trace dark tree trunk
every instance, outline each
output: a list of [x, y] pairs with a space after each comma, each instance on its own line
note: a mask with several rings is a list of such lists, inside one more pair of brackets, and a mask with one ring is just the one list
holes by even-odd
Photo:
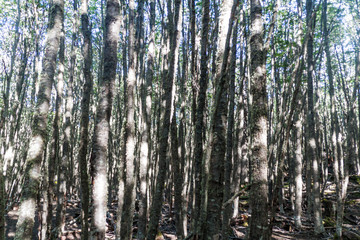
[[223, 2], [219, 22], [219, 30], [217, 48], [215, 82], [215, 89], [214, 110], [211, 116], [210, 125], [209, 147], [206, 158], [205, 167], [209, 169], [204, 171], [209, 173], [205, 180], [205, 187], [203, 191], [207, 194], [207, 204], [202, 205], [203, 211], [206, 211], [206, 216], [202, 217], [202, 230], [204, 239], [218, 239], [221, 233], [222, 220], [221, 217], [224, 188], [224, 167], [226, 148], [226, 124], [228, 105], [227, 107], [228, 98], [227, 93], [229, 85], [229, 70], [230, 40], [232, 32], [233, 23], [237, 1], [228, 0]]
[[313, 78], [314, 66], [313, 55], [314, 33], [315, 19], [313, 15], [313, 9], [314, 9], [312, 0], [306, 0], [306, 7], [307, 15], [306, 15], [308, 31], [307, 54], [307, 88], [308, 86], [307, 95], [308, 100], [307, 119], [307, 155], [309, 162], [311, 161], [313, 181], [312, 191], [313, 199], [314, 225], [315, 223], [314, 229], [316, 233], [320, 233], [324, 232], [324, 228], [322, 222], [322, 215], [321, 210], [319, 174], [319, 165], [318, 158], [316, 152], [317, 147], [316, 144], [314, 111], [313, 88]]
[[89, 112], [92, 88], [93, 84], [92, 73], [91, 75], [92, 57], [91, 30], [89, 27], [88, 4], [87, 0], [82, 0], [80, 12], [81, 16], [81, 26], [83, 38], [83, 45], [82, 52], [84, 60], [83, 72], [84, 78], [83, 95], [81, 103], [80, 133], [79, 154], [79, 160], [81, 187], [81, 226], [82, 230], [81, 239], [85, 240], [89, 239], [89, 225], [88, 221], [89, 213], [89, 185], [88, 168], [87, 170], [88, 163], [87, 156], [89, 137]]
[[197, 94], [196, 109], [196, 121], [194, 137], [194, 161], [195, 194], [194, 193], [195, 203], [193, 217], [194, 219], [195, 235], [200, 234], [200, 224], [199, 224], [201, 208], [201, 185], [202, 175], [203, 147], [204, 141], [203, 137], [204, 123], [204, 115], [206, 99], [206, 94], [208, 82], [208, 53], [207, 55], [208, 48], [208, 44], [209, 24], [210, 18], [209, 14], [210, 8], [210, 0], [204, 0], [202, 7], [202, 19], [201, 42], [201, 64], [200, 69], [199, 90]]
[[56, 89], [57, 93], [55, 104], [55, 114], [53, 122], [53, 139], [51, 145], [51, 151], [49, 159], [48, 168], [49, 177], [48, 196], [49, 197], [48, 206], [49, 212], [47, 218], [48, 229], [47, 234], [50, 239], [56, 239], [57, 237], [61, 237], [61, 229], [59, 232], [61, 217], [56, 209], [56, 219], [53, 225], [52, 223], [53, 213], [53, 202], [55, 195], [54, 189], [55, 185], [55, 176], [58, 176], [58, 183], [56, 191], [57, 207], [58, 209], [60, 204], [61, 206], [63, 202], [64, 192], [64, 187], [63, 182], [64, 180], [62, 168], [64, 166], [63, 161], [60, 161], [60, 133], [59, 129], [61, 125], [60, 118], [61, 120], [61, 108], [63, 96], [64, 71], [65, 49], [65, 39], [62, 35], [60, 42], [59, 55], [59, 66]]
[[161, 124], [160, 129], [161, 133], [159, 147], [159, 156], [158, 165], [159, 171], [156, 177], [156, 181], [155, 192], [152, 198], [152, 202], [150, 216], [149, 227], [147, 239], [155, 239], [157, 232], [159, 219], [160, 219], [164, 186], [167, 168], [166, 169], [167, 162], [166, 164], [168, 145], [168, 141], [171, 118], [173, 83], [175, 76], [178, 56], [179, 40], [181, 33], [181, 22], [182, 15], [180, 14], [182, 5], [180, 0], [176, 0], [174, 3], [174, 13], [172, 13], [171, 6], [171, 1], [168, 1], [168, 26], [170, 41], [169, 66], [166, 77], [163, 81], [162, 86], [163, 93], [162, 97]]
[[[238, 26], [238, 22], [237, 22], [234, 29], [232, 39], [232, 45], [230, 62], [229, 75], [229, 82], [230, 80], [229, 89], [229, 97], [228, 112], [229, 112], [227, 125], [227, 129], [226, 150], [226, 155], [224, 167], [224, 195], [223, 200], [224, 204], [231, 196], [231, 174], [233, 170], [233, 145], [234, 137], [233, 139], [234, 123], [234, 119], [235, 97], [235, 80], [236, 56], [237, 36], [238, 38], [237, 30]], [[222, 235], [225, 239], [230, 231], [229, 225], [230, 223], [231, 206], [229, 205], [223, 210], [222, 219], [223, 219], [222, 226]]]

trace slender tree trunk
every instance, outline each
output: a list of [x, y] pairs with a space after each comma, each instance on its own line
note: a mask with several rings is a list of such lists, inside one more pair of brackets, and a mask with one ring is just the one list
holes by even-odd
[[[64, 130], [63, 154], [60, 158], [60, 154], [59, 137], [60, 133], [58, 128], [60, 127], [60, 119], [57, 115], [54, 120], [54, 126], [57, 125], [53, 130], [57, 132], [56, 134], [55, 147], [53, 147], [53, 151], [55, 151], [54, 159], [57, 172], [58, 181], [57, 186], [57, 199], [56, 218], [50, 234], [50, 239], [56, 239], [61, 238], [62, 233], [65, 227], [65, 217], [67, 181], [67, 176], [66, 174], [69, 167], [69, 152], [70, 124], [70, 120], [68, 120], [71, 116], [70, 112], [72, 108], [72, 79], [68, 81], [67, 88], [67, 94], [64, 119], [65, 121], [64, 126], [65, 132]], [[62, 101], [63, 91], [62, 86], [64, 81], [65, 59], [65, 33], [62, 33], [59, 54], [59, 66], [58, 81], [59, 89], [58, 87], [57, 107], [60, 111]]]
[[156, 181], [155, 194], [153, 195], [148, 234], [146, 239], [155, 239], [158, 227], [158, 222], [160, 218], [162, 203], [162, 199], [166, 174], [166, 163], [168, 144], [169, 130], [171, 121], [172, 95], [173, 82], [175, 77], [178, 56], [178, 52], [181, 33], [181, 22], [182, 15], [180, 14], [182, 6], [180, 0], [175, 0], [174, 5], [174, 14], [171, 10], [171, 1], [168, 2], [168, 9], [169, 25], [168, 27], [170, 40], [169, 67], [166, 78], [163, 79], [162, 88], [163, 89], [161, 121], [162, 123], [160, 128], [161, 134], [159, 148], [159, 158], [158, 163], [159, 171], [156, 177]]
[[41, 166], [47, 133], [47, 116], [50, 106], [51, 90], [55, 74], [57, 53], [60, 45], [60, 38], [62, 30], [64, 17], [64, 0], [54, 0], [52, 4], [52, 10], [49, 17], [49, 23], [47, 36], [47, 40], [45, 46], [43, 62], [43, 66], [38, 95], [38, 100], [32, 130], [33, 130], [26, 162], [25, 176], [25, 180], [23, 188], [23, 192], [19, 210], [19, 216], [15, 238], [21, 240], [31, 239], [34, 222], [36, 207], [36, 200], [39, 189], [39, 185], [41, 177]]
[[55, 196], [54, 187], [55, 189], [55, 176], [58, 176], [58, 186], [56, 190], [57, 195], [57, 199], [59, 202], [59, 197], [62, 198], [60, 191], [63, 191], [62, 185], [62, 181], [65, 178], [60, 178], [59, 173], [63, 173], [60, 169], [63, 161], [60, 161], [60, 133], [59, 129], [61, 125], [60, 118], [61, 120], [61, 108], [63, 96], [64, 72], [65, 48], [65, 39], [62, 35], [60, 42], [59, 55], [59, 67], [57, 81], [56, 92], [57, 92], [55, 104], [55, 114], [53, 122], [53, 139], [51, 145], [51, 150], [49, 159], [48, 168], [49, 175], [48, 180], [49, 184], [48, 189], [48, 194], [49, 198], [48, 205], [49, 213], [47, 217], [47, 224], [48, 226], [47, 235], [50, 239], [54, 239], [61, 236], [61, 231], [57, 231], [60, 227], [58, 216], [58, 212], [56, 212], [56, 220], [54, 224], [52, 224], [53, 212], [53, 200]]
[[232, 31], [235, 12], [238, 1], [226, 0], [221, 7], [221, 12], [219, 20], [219, 30], [217, 48], [216, 64], [215, 83], [215, 88], [214, 110], [211, 116], [209, 143], [209, 147], [206, 158], [209, 164], [208, 174], [209, 176], [205, 178], [206, 184], [204, 189], [205, 193], [205, 199], [209, 199], [202, 206], [203, 210], [206, 211], [206, 216], [202, 218], [202, 228], [204, 239], [218, 239], [221, 233], [221, 228], [222, 224], [221, 217], [224, 188], [224, 165], [226, 149], [226, 122], [228, 106], [227, 107], [228, 98], [227, 93], [229, 85], [229, 68], [230, 42]]
[[306, 9], [307, 13], [306, 17], [307, 21], [308, 33], [309, 38], [307, 44], [307, 83], [308, 87], [307, 94], [308, 99], [307, 122], [307, 156], [312, 165], [313, 186], [312, 187], [313, 202], [314, 222], [314, 229], [316, 233], [320, 233], [324, 232], [324, 227], [322, 221], [322, 217], [320, 196], [319, 169], [318, 171], [319, 165], [318, 158], [316, 152], [317, 147], [316, 144], [314, 111], [313, 88], [313, 74], [314, 70], [313, 51], [314, 33], [315, 19], [313, 16], [313, 9], [314, 9], [312, 0], [306, 0]]
[[152, 101], [151, 97], [152, 89], [152, 82], [154, 74], [153, 72], [154, 64], [155, 52], [155, 48], [154, 44], [155, 38], [154, 30], [155, 26], [155, 1], [153, 0], [150, 3], [150, 22], [149, 45], [147, 65], [148, 65], [145, 82], [147, 83], [142, 83], [142, 96], [141, 100], [142, 108], [142, 121], [141, 132], [140, 155], [140, 165], [139, 174], [140, 188], [139, 211], [138, 234], [138, 239], [141, 240], [145, 239], [146, 233], [147, 214], [148, 204], [147, 191], [148, 193], [148, 173], [149, 163], [151, 159], [151, 133], [151, 121], [150, 123]]
[[[123, 209], [124, 195], [125, 182], [124, 178], [124, 174], [125, 162], [123, 161], [125, 152], [125, 144], [124, 138], [125, 140], [125, 122], [122, 125], [120, 145], [121, 147], [120, 154], [120, 159], [118, 169], [118, 174], [119, 172], [118, 178], [119, 182], [118, 197], [118, 203], [117, 218], [116, 229], [115, 234], [116, 238], [120, 238], [121, 229], [121, 225], [122, 221], [121, 221]], [[127, 45], [126, 43], [128, 27], [128, 21], [126, 13], [126, 4], [122, 2], [121, 9], [123, 18], [121, 19], [123, 40], [122, 38], [122, 61], [123, 77], [122, 75], [124, 92], [125, 94], [127, 87], [128, 70], [127, 65]]]
[[174, 176], [174, 206], [175, 214], [176, 234], [180, 240], [184, 238], [184, 232], [182, 220], [182, 190], [183, 178], [181, 170], [181, 164], [179, 154], [180, 156], [179, 149], [179, 141], [177, 133], [176, 112], [176, 104], [174, 100], [174, 107], [171, 125], [171, 152], [172, 164]]
[[117, 55], [118, 38], [120, 29], [120, 6], [118, 0], [108, 0], [106, 7], [105, 32], [104, 45], [104, 64], [102, 78], [100, 84], [100, 92], [99, 101], [97, 109], [94, 136], [93, 147], [91, 159], [92, 160], [93, 174], [92, 196], [93, 206], [92, 228], [93, 230], [92, 239], [105, 239], [107, 202], [107, 170], [108, 148], [108, 142], [110, 127], [110, 121], [112, 106], [113, 92], [114, 82], [116, 77]]
[[[337, 197], [341, 197], [341, 188], [339, 176], [339, 167], [338, 163], [339, 159], [339, 153], [343, 151], [339, 150], [340, 144], [338, 144], [339, 140], [339, 126], [335, 103], [334, 82], [334, 78], [331, 63], [331, 58], [329, 38], [329, 33], [327, 27], [327, 0], [325, 0], [323, 4], [323, 16], [322, 20], [323, 20], [325, 52], [326, 56], [327, 72], [329, 80], [330, 107], [331, 109], [331, 125], [330, 129], [331, 143], [331, 147], [333, 155], [334, 163], [334, 181], [335, 179]], [[336, 231], [337, 235], [341, 238], [342, 234], [342, 219], [336, 218]], [[338, 199], [337, 203], [337, 207], [338, 211], [340, 210], [341, 200]], [[340, 222], [337, 221], [340, 220]]]
[[125, 180], [123, 210], [121, 220], [122, 222], [120, 235], [121, 239], [132, 239], [132, 231], [133, 217], [135, 206], [135, 193], [136, 182], [135, 159], [135, 146], [136, 142], [135, 133], [135, 98], [134, 94], [136, 79], [136, 53], [134, 44], [135, 44], [135, 0], [129, 0], [129, 26], [128, 49], [129, 64], [128, 77], [126, 80], [126, 87], [124, 103], [126, 109], [125, 112], [125, 130], [124, 135], [125, 147], [124, 164], [126, 171], [124, 174]]
[[267, 105], [266, 82], [266, 68], [265, 70], [266, 57], [264, 49], [263, 34], [262, 8], [260, 0], [251, 0], [250, 4], [250, 9], [251, 13], [250, 17], [251, 21], [250, 32], [250, 94], [252, 101], [250, 108], [251, 122], [249, 122], [250, 126], [251, 162], [251, 173], [250, 206], [252, 212], [249, 229], [249, 239], [270, 239], [268, 225], [268, 209], [267, 204], [268, 200], [267, 177], [268, 166], [267, 161]]
[[[295, 192], [295, 211], [294, 209], [295, 215], [294, 213], [295, 226], [299, 229], [301, 229], [302, 225], [301, 219], [302, 213], [302, 189], [303, 185], [302, 176], [302, 157], [303, 159], [302, 152], [301, 142], [302, 136], [302, 122], [299, 116], [300, 112], [295, 115], [294, 122], [295, 124], [293, 130], [295, 148], [294, 155], [295, 153], [294, 160], [295, 158], [294, 169]], [[301, 104], [300, 100], [298, 104]]]
[[206, 94], [208, 82], [208, 43], [209, 25], [210, 17], [209, 13], [210, 9], [210, 0], [204, 0], [202, 7], [202, 18], [201, 41], [201, 63], [200, 70], [199, 89], [197, 94], [196, 109], [196, 120], [194, 140], [194, 145], [195, 177], [195, 192], [194, 199], [195, 197], [194, 216], [195, 235], [200, 234], [200, 224], [199, 224], [201, 208], [201, 184], [202, 174], [203, 146], [204, 142], [203, 138], [204, 122], [204, 114], [206, 99]]
[[83, 95], [81, 103], [80, 133], [79, 154], [79, 160], [81, 187], [81, 227], [82, 231], [81, 238], [83, 240], [89, 239], [89, 224], [88, 220], [89, 214], [89, 185], [88, 168], [87, 170], [88, 163], [87, 156], [89, 137], [89, 112], [91, 96], [93, 81], [91, 72], [92, 60], [92, 53], [91, 30], [89, 27], [88, 4], [88, 0], [82, 0], [80, 12], [81, 16], [81, 26], [83, 38], [83, 45], [82, 52], [84, 60], [83, 73], [85, 82], [83, 88]]
[[[232, 45], [230, 62], [229, 75], [229, 82], [230, 80], [229, 89], [229, 96], [228, 113], [229, 111], [227, 127], [226, 152], [226, 155], [224, 167], [224, 191], [223, 204], [230, 199], [231, 195], [231, 174], [233, 170], [233, 145], [234, 137], [233, 139], [234, 123], [234, 118], [235, 96], [235, 82], [236, 54], [237, 38], [238, 36], [237, 31], [238, 25], [237, 21], [233, 32], [232, 41]], [[223, 238], [227, 237], [230, 229], [229, 229], [231, 209], [230, 203], [223, 211], [222, 218], [222, 234]]]

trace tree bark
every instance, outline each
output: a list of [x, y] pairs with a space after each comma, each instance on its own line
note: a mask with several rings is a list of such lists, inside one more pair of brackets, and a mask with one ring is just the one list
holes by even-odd
[[[203, 190], [205, 194], [205, 201], [202, 206], [203, 210], [206, 214], [202, 218], [202, 230], [204, 239], [218, 239], [221, 234], [222, 219], [221, 218], [224, 188], [224, 165], [226, 149], [226, 126], [227, 110], [229, 79], [230, 79], [229, 72], [230, 41], [232, 32], [234, 17], [238, 1], [228, 0], [222, 3], [219, 21], [219, 30], [217, 48], [216, 64], [215, 83], [215, 88], [214, 110], [211, 115], [209, 143], [209, 147], [206, 158], [205, 167], [208, 163], [208, 176], [204, 177], [206, 183]], [[207, 170], [204, 171], [206, 175]]]
[[250, 9], [251, 13], [250, 17], [251, 21], [250, 32], [250, 96], [252, 100], [250, 107], [251, 122], [249, 122], [250, 126], [251, 164], [251, 172], [250, 207], [252, 212], [250, 221], [249, 232], [249, 239], [270, 239], [268, 232], [268, 209], [267, 205], [268, 201], [267, 173], [268, 169], [267, 158], [267, 120], [268, 116], [267, 111], [266, 74], [266, 67], [265, 69], [266, 58], [263, 39], [263, 33], [262, 8], [260, 0], [251, 0]]
[[[238, 27], [238, 23], [237, 21], [233, 32], [232, 41], [231, 56], [230, 61], [229, 76], [229, 93], [228, 114], [226, 145], [226, 155], [224, 167], [224, 193], [223, 202], [227, 201], [231, 196], [232, 192], [231, 185], [231, 174], [233, 170], [233, 146], [234, 136], [233, 138], [234, 124], [235, 92], [236, 64], [236, 51], [237, 41], [238, 33], [237, 35]], [[230, 231], [229, 225], [230, 223], [231, 206], [230, 205], [224, 209], [222, 215], [222, 235], [225, 239]]]
[[108, 142], [110, 127], [110, 121], [112, 106], [113, 93], [114, 83], [116, 76], [118, 39], [120, 28], [120, 6], [118, 0], [108, 0], [106, 7], [105, 32], [104, 45], [104, 64], [102, 78], [100, 84], [100, 92], [99, 101], [96, 114], [95, 130], [94, 132], [92, 156], [91, 157], [93, 170], [92, 175], [93, 180], [92, 191], [93, 209], [92, 228], [93, 230], [92, 239], [105, 239], [107, 202], [107, 170], [108, 148]]
[[319, 165], [318, 158], [316, 152], [317, 147], [316, 144], [314, 111], [313, 88], [313, 74], [314, 70], [313, 51], [314, 33], [315, 19], [313, 16], [313, 9], [314, 9], [312, 0], [306, 0], [306, 9], [307, 13], [306, 17], [308, 30], [307, 55], [307, 88], [308, 86], [307, 95], [308, 102], [307, 117], [307, 156], [309, 161], [311, 161], [312, 167], [313, 184], [312, 189], [313, 201], [314, 223], [315, 224], [314, 229], [315, 233], [320, 233], [324, 232], [324, 227], [322, 221], [321, 205], [320, 196], [319, 169], [318, 171]]
[[31, 239], [34, 222], [36, 207], [36, 200], [39, 189], [39, 185], [41, 177], [41, 166], [47, 133], [47, 115], [50, 107], [51, 91], [53, 83], [56, 66], [56, 60], [58, 51], [60, 44], [60, 38], [62, 31], [64, 16], [64, 0], [54, 0], [50, 12], [47, 39], [45, 46], [42, 71], [38, 95], [38, 99], [32, 129], [33, 131], [26, 161], [25, 178], [22, 197], [19, 210], [19, 218], [17, 224], [15, 239], [24, 240]]
[[148, 191], [148, 173], [149, 163], [151, 159], [151, 121], [150, 123], [151, 113], [152, 99], [151, 95], [152, 91], [152, 83], [154, 74], [153, 70], [154, 66], [155, 50], [154, 42], [155, 40], [154, 27], [155, 29], [155, 1], [153, 0], [150, 3], [150, 21], [149, 44], [147, 66], [148, 66], [145, 78], [146, 83], [142, 82], [141, 85], [141, 96], [142, 118], [140, 152], [139, 180], [140, 182], [139, 211], [138, 234], [138, 239], [141, 240], [145, 239], [146, 235], [146, 229], [148, 205], [148, 199], [147, 195]]
[[204, 0], [202, 7], [202, 18], [201, 41], [201, 60], [199, 85], [199, 89], [197, 93], [196, 110], [196, 121], [194, 137], [194, 162], [195, 194], [194, 193], [195, 203], [193, 216], [194, 220], [194, 227], [195, 235], [200, 234], [200, 224], [199, 224], [201, 209], [201, 181], [203, 173], [202, 165], [203, 157], [203, 147], [204, 141], [203, 137], [204, 123], [204, 114], [206, 99], [206, 94], [208, 82], [208, 43], [209, 25], [210, 17], [209, 13], [210, 9], [210, 0]]
[[[56, 92], [57, 92], [55, 104], [55, 114], [53, 122], [53, 139], [51, 145], [51, 151], [49, 159], [48, 168], [49, 175], [48, 179], [49, 183], [48, 190], [48, 195], [49, 199], [48, 204], [48, 209], [49, 213], [47, 217], [47, 222], [48, 226], [47, 235], [50, 239], [56, 239], [57, 237], [61, 237], [61, 229], [59, 232], [61, 217], [58, 211], [56, 211], [56, 218], [54, 224], [52, 220], [53, 216], [53, 201], [56, 193], [57, 204], [57, 208], [59, 208], [59, 204], [63, 204], [63, 195], [62, 195], [64, 188], [63, 182], [64, 180], [63, 173], [62, 169], [63, 163], [60, 159], [60, 133], [59, 129], [61, 125], [60, 121], [62, 114], [61, 108], [63, 96], [64, 74], [65, 46], [65, 39], [63, 35], [60, 40], [59, 57], [59, 64], [58, 62], [59, 67], [57, 81]], [[56, 185], [55, 184], [55, 176], [59, 177]], [[54, 191], [55, 185], [57, 188], [55, 193]]]
[[87, 155], [89, 139], [89, 112], [91, 96], [93, 81], [91, 72], [92, 60], [92, 53], [91, 30], [89, 27], [88, 4], [88, 0], [82, 0], [80, 12], [81, 16], [81, 26], [83, 38], [83, 45], [82, 52], [84, 60], [83, 73], [85, 81], [83, 87], [83, 96], [81, 102], [80, 134], [79, 153], [79, 160], [81, 187], [81, 227], [82, 231], [81, 238], [83, 240], [89, 239], [89, 224], [88, 220], [89, 214], [89, 183], [88, 170], [87, 168], [88, 164]]
[[182, 6], [180, 0], [175, 0], [174, 5], [174, 13], [172, 13], [171, 6], [171, 1], [168, 2], [168, 26], [170, 41], [169, 66], [166, 77], [163, 81], [162, 86], [163, 93], [162, 96], [161, 124], [160, 129], [161, 133], [159, 147], [159, 154], [158, 165], [159, 171], [156, 177], [156, 181], [155, 192], [152, 199], [148, 234], [146, 239], [155, 239], [157, 232], [161, 211], [164, 186], [166, 174], [166, 162], [168, 146], [168, 141], [170, 125], [171, 121], [172, 95], [173, 82], [175, 77], [178, 56], [179, 42], [181, 31], [181, 22], [182, 15], [180, 14]]
[[129, 25], [128, 48], [128, 61], [129, 65], [128, 76], [126, 80], [126, 89], [124, 97], [125, 113], [125, 130], [124, 135], [125, 147], [124, 164], [126, 171], [124, 174], [125, 180], [123, 210], [121, 220], [121, 231], [120, 235], [121, 239], [131, 239], [132, 237], [133, 216], [135, 207], [135, 189], [136, 185], [135, 156], [135, 146], [136, 142], [135, 133], [135, 98], [134, 94], [136, 79], [136, 53], [134, 44], [135, 44], [135, 0], [129, 0]]

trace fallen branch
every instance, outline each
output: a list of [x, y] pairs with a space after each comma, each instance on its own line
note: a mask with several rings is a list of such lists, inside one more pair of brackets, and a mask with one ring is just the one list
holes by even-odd
[[222, 208], [223, 209], [224, 209], [230, 204], [239, 196], [244, 193], [245, 193], [246, 190], [248, 190], [250, 185], [247, 185], [241, 189], [230, 198], [230, 199], [223, 203]]

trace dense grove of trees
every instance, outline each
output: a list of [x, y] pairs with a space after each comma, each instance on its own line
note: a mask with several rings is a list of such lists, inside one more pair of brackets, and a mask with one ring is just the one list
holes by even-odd
[[[249, 219], [246, 235], [247, 239], [271, 239], [278, 214], [289, 213], [296, 230], [306, 229], [316, 236], [331, 234], [336, 238], [342, 238], [349, 177], [360, 174], [360, 6], [359, 0], [181, 0], [50, 0], [0, 0], [0, 138], [0, 239], [61, 239], [69, 222], [68, 204], [75, 202], [80, 214], [73, 221], [77, 222], [81, 239], [107, 239], [112, 234], [118, 239], [158, 239], [164, 226], [174, 225], [173, 235], [180, 239], [238, 239], [231, 230], [239, 217]], [[332, 186], [334, 190], [334, 228], [324, 228], [325, 194]], [[6, 229], [11, 227], [7, 218], [9, 211], [16, 211], [18, 216], [14, 236], [5, 235]], [[245, 211], [239, 202], [243, 197], [249, 200]], [[311, 227], [304, 228], [303, 221], [311, 221]]]

